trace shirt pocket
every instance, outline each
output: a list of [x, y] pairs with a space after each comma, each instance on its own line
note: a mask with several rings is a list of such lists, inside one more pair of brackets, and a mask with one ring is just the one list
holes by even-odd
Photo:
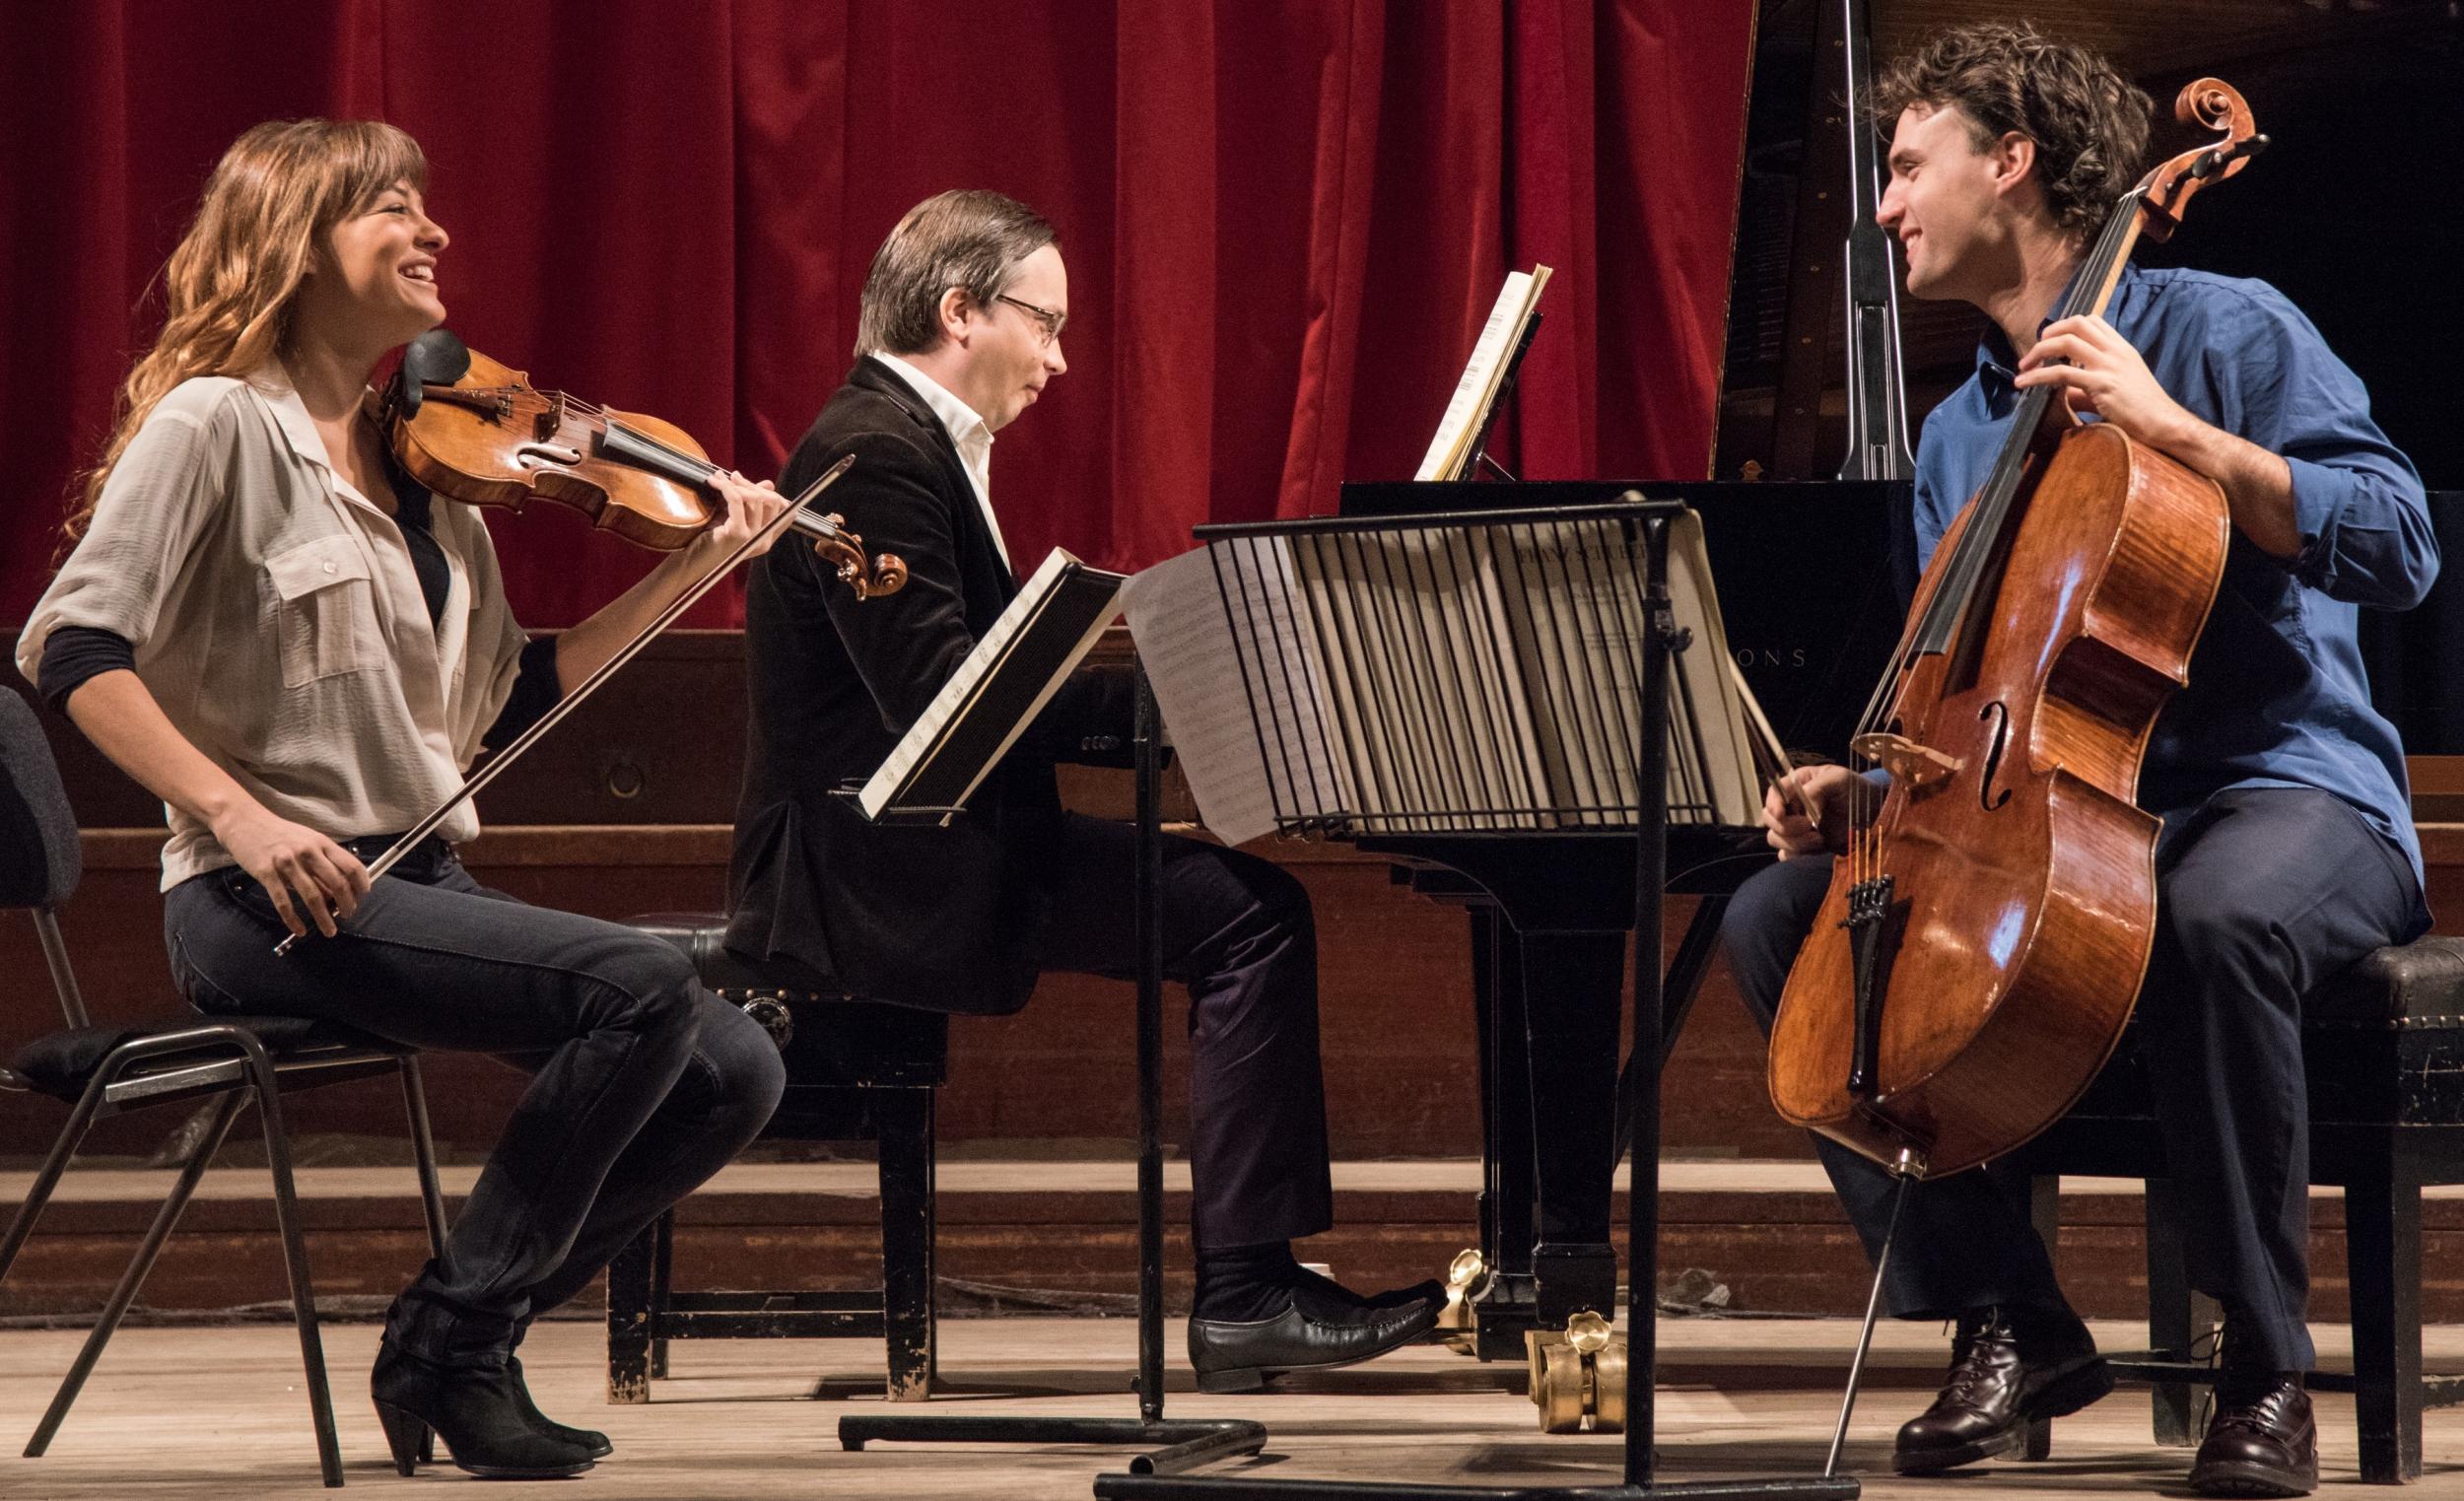
[[307, 541], [266, 558], [264, 566], [275, 596], [276, 624], [285, 688], [297, 688], [316, 679], [353, 671], [362, 665], [360, 635], [373, 604], [373, 585], [366, 560], [351, 537], [337, 534]]

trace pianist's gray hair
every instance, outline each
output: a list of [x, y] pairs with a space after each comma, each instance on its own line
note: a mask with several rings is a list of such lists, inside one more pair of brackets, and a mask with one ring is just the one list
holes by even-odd
[[941, 339], [938, 309], [946, 291], [958, 287], [986, 310], [1013, 280], [1019, 263], [1044, 246], [1058, 242], [1052, 224], [1024, 205], [995, 191], [948, 190], [911, 208], [877, 250], [860, 296], [856, 357], [883, 352], [900, 355], [925, 352]]

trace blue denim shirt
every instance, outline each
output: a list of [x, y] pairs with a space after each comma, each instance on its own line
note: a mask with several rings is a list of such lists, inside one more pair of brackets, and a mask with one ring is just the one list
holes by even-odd
[[[2420, 602], [2437, 573], [2439, 555], [2418, 472], [2370, 419], [2365, 388], [2284, 295], [2260, 281], [2132, 266], [2124, 271], [2104, 317], [2143, 355], [2163, 390], [2199, 418], [2285, 457], [2291, 469], [2301, 552], [2290, 561], [2271, 558], [2234, 529], [2223, 583], [2189, 668], [2189, 682], [2157, 719], [2141, 779], [2139, 802], [2174, 828], [2212, 794], [2228, 787], [2313, 787], [2341, 797], [2408, 856], [2419, 888], [2423, 875], [2401, 744], [2395, 728], [2372, 710], [2357, 637], [2360, 608], [2401, 610]], [[1916, 459], [1915, 517], [1920, 560], [1928, 560], [1949, 523], [1988, 477], [2016, 407], [2014, 353], [1998, 327], [1988, 327], [1973, 375], [1926, 418]]]

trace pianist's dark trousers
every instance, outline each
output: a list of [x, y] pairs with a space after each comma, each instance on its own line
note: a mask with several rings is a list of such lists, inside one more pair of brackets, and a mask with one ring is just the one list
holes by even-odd
[[[2409, 928], [2418, 898], [2406, 858], [2339, 798], [2302, 788], [2227, 789], [2173, 823], [2158, 851], [2158, 934], [2138, 1016], [2163, 1138], [2185, 1208], [2190, 1282], [2227, 1308], [2227, 1358], [2246, 1368], [2298, 1372], [2314, 1363], [2306, 1325], [2308, 1127], [2299, 1029], [2300, 997], [2315, 986]], [[2065, 1307], [2046, 1251], [2027, 1218], [2024, 1184], [1986, 1169], [1915, 1186], [1890, 1262], [1885, 1296], [1894, 1317], [1934, 1319], [1992, 1304]], [[1722, 931], [1741, 990], [1765, 1031], [1829, 882], [1830, 859], [1790, 860], [1759, 872], [1737, 893]], [[1893, 1181], [1868, 1159], [1819, 1136], [1814, 1145], [1871, 1257], [1887, 1225]]]
[[[1162, 851], [1162, 946], [1165, 977], [1188, 988], [1191, 1049], [1190, 1114], [1194, 1234], [1199, 1246], [1212, 1249], [1282, 1242], [1321, 1233], [1334, 1223], [1318, 1024], [1316, 932], [1308, 896], [1295, 878], [1267, 860], [1198, 841], [1167, 836]], [[1133, 829], [1126, 824], [1065, 813], [1052, 867], [1058, 884], [1036, 954], [1039, 970], [1134, 979]]]

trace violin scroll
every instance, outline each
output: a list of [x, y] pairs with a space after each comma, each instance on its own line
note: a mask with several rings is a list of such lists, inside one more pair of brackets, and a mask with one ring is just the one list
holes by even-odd
[[2175, 156], [2152, 171], [2142, 182], [2144, 218], [2141, 232], [2160, 241], [2178, 225], [2188, 201], [2200, 188], [2236, 174], [2269, 144], [2269, 137], [2257, 132], [2251, 108], [2236, 89], [2222, 80], [2208, 76], [2186, 85], [2175, 100], [2176, 120], [2214, 132], [2221, 140]]
[[908, 581], [908, 568], [900, 557], [884, 553], [866, 557], [861, 536], [846, 529], [844, 518], [835, 512], [818, 518], [820, 524], [804, 527], [811, 535], [815, 551], [823, 561], [835, 567], [838, 577], [860, 600], [898, 592]]

